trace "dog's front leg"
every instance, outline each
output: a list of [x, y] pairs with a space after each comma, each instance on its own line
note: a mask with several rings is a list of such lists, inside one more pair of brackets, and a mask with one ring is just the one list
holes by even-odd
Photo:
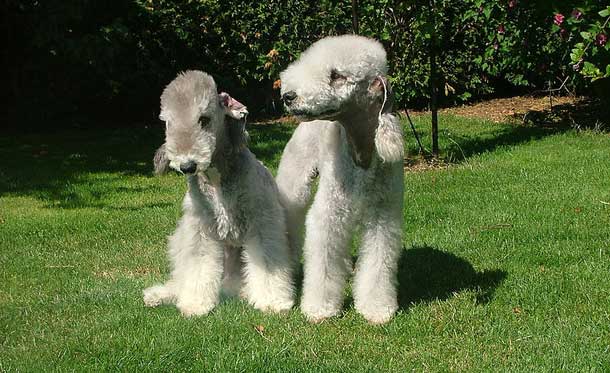
[[402, 161], [400, 164], [388, 166], [389, 174], [380, 179], [376, 190], [369, 191], [368, 194], [377, 197], [371, 199], [364, 209], [365, 213], [363, 221], [363, 234], [360, 246], [353, 287], [354, 302], [356, 310], [366, 318], [370, 323], [379, 324], [389, 321], [398, 308], [397, 295], [397, 281], [396, 274], [398, 262], [402, 247], [403, 216], [402, 212], [403, 190], [403, 182]]
[[[356, 310], [366, 318], [370, 323], [379, 324], [389, 321], [398, 308], [396, 282], [397, 284], [396, 274], [398, 262], [402, 246], [402, 227], [401, 210], [395, 213], [396, 207], [387, 207], [387, 209], [376, 211], [365, 218], [364, 229], [356, 270], [353, 287], [354, 302]], [[396, 201], [396, 205], [401, 206], [400, 201]]]
[[283, 151], [276, 178], [281, 202], [285, 209], [289, 243], [296, 261], [300, 261], [303, 243], [302, 232], [304, 226], [307, 209], [311, 199], [314, 182], [317, 176], [319, 163], [319, 141], [310, 141], [311, 133], [315, 131], [316, 137], [319, 130], [316, 126], [311, 126], [306, 123], [299, 125]]
[[184, 316], [196, 316], [208, 314], [218, 303], [223, 271], [224, 247], [222, 243], [207, 237], [201, 230], [202, 225], [199, 217], [193, 213], [188, 213], [183, 216], [175, 233], [169, 238], [170, 254], [173, 264], [172, 281], [176, 294], [176, 305]]
[[306, 233], [304, 247], [304, 272], [303, 293], [301, 301], [301, 310], [310, 322], [319, 322], [340, 312], [343, 302], [346, 277], [351, 270], [351, 260], [349, 254], [349, 245], [353, 231], [354, 216], [349, 198], [340, 183], [335, 180], [327, 180], [322, 176], [316, 197], [306, 219]]
[[243, 292], [248, 301], [256, 308], [263, 311], [278, 312], [290, 310], [294, 303], [294, 289], [292, 277], [293, 269], [293, 260], [283, 225], [274, 224], [271, 222], [257, 227], [257, 231], [251, 233], [244, 243], [244, 283]]

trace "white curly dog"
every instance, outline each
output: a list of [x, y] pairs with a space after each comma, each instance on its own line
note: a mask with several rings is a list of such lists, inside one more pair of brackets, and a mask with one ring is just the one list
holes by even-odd
[[154, 306], [164, 303], [174, 303], [184, 316], [205, 315], [218, 304], [221, 287], [229, 293], [242, 295], [257, 309], [276, 312], [290, 309], [294, 302], [294, 288], [292, 280], [292, 259], [287, 239], [284, 211], [279, 201], [277, 186], [271, 174], [246, 147], [245, 115], [247, 111], [245, 107], [225, 93], [218, 94], [214, 80], [208, 75], [199, 71], [187, 71], [177, 76], [165, 89], [161, 97], [161, 119], [166, 122], [166, 142], [158, 151], [155, 157], [156, 171], [164, 171], [168, 166], [186, 175], [188, 189], [183, 204], [183, 214], [173, 235], [169, 237], [168, 248], [172, 268], [170, 281], [144, 290], [145, 305]]
[[[349, 248], [356, 231], [362, 234], [352, 289], [356, 310], [372, 323], [384, 323], [391, 319], [398, 307], [396, 283], [397, 265], [402, 246], [403, 164], [404, 149], [401, 125], [391, 113], [391, 94], [386, 76], [387, 70], [386, 54], [380, 43], [364, 37], [345, 35], [322, 39], [311, 46], [281, 74], [282, 97], [289, 111], [304, 121], [300, 124], [285, 148], [276, 178], [287, 214], [291, 245], [298, 254], [302, 243], [300, 231], [305, 222], [305, 234], [303, 246], [304, 276], [301, 310], [310, 321], [317, 322], [341, 312], [347, 275], [353, 270]], [[314, 179], [320, 175], [316, 194], [308, 211]]]

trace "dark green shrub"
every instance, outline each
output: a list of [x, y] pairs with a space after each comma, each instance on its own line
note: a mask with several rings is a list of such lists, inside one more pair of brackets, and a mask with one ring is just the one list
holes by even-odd
[[[148, 119], [156, 115], [160, 91], [181, 69], [194, 68], [205, 70], [214, 76], [220, 88], [231, 92], [249, 106], [254, 113], [279, 113], [282, 107], [273, 86], [281, 71], [309, 45], [321, 37], [351, 32], [351, 0], [322, 0], [315, 2], [300, 0], [243, 1], [191, 0], [137, 0], [114, 2], [98, 0], [8, 1], [3, 3], [2, 31], [8, 36], [4, 56], [5, 65], [8, 69], [9, 83], [3, 98], [14, 118], [28, 114], [31, 120], [63, 120], [67, 117]], [[437, 0], [434, 12], [440, 59], [442, 100], [447, 104], [466, 101], [483, 95], [517, 87], [540, 89], [566, 75], [566, 48], [549, 28], [552, 22], [552, 5], [524, 0]], [[428, 100], [429, 55], [432, 27], [429, 1], [361, 0], [359, 4], [360, 33], [381, 40], [388, 52], [398, 107], [426, 105]]]

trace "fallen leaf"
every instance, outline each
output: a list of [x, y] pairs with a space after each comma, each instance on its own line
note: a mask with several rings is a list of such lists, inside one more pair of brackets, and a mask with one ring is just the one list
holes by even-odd
[[270, 342], [272, 341], [266, 336], [264, 334], [265, 329], [263, 325], [257, 325], [255, 326], [254, 327], [255, 331], [264, 339]]

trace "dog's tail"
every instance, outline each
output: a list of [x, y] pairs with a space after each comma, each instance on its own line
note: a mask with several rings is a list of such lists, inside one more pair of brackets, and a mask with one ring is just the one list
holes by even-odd
[[166, 145], [165, 143], [159, 147], [155, 153], [153, 161], [154, 165], [154, 173], [157, 175], [161, 175], [167, 173], [169, 170], [169, 166], [170, 162], [167, 156], [166, 151]]

